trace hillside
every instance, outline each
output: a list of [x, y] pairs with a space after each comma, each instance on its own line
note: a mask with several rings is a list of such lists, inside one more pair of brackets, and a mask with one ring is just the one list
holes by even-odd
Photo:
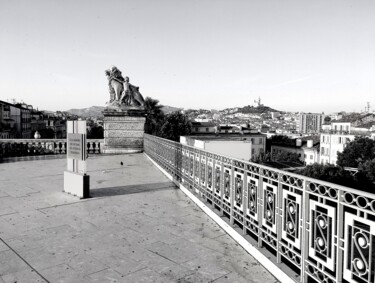
[[[102, 111], [106, 108], [103, 106], [91, 106], [91, 107], [79, 109], [71, 109], [66, 111], [76, 115], [77, 115], [83, 118], [94, 117], [103, 117]], [[270, 112], [279, 112], [279, 111], [267, 106], [262, 105], [257, 107], [250, 106], [238, 107], [235, 111], [230, 113], [249, 113], [260, 114]], [[177, 111], [183, 110], [183, 108], [179, 108], [171, 106], [163, 105], [162, 109], [165, 114], [168, 114]], [[194, 112], [198, 112], [199, 114], [204, 113], [208, 113], [211, 111], [202, 109], [198, 110], [188, 109], [186, 113]], [[233, 108], [229, 109], [225, 109], [221, 111], [229, 110], [233, 110]]]
[[184, 109], [183, 108], [179, 108], [170, 106], [164, 106], [163, 104], [162, 111], [166, 114], [168, 114], [176, 111], [180, 111]]
[[255, 113], [259, 114], [269, 112], [281, 112], [270, 107], [263, 105], [262, 105], [257, 107], [249, 106], [245, 106], [241, 108], [239, 108], [237, 112], [246, 113]]
[[[101, 106], [91, 106], [91, 107], [79, 109], [70, 109], [65, 112], [69, 112], [72, 114], [79, 116], [83, 118], [94, 117], [101, 117], [103, 116], [102, 111], [107, 107]], [[182, 108], [178, 108], [169, 106], [163, 106], [162, 109], [164, 113], [168, 114], [173, 112], [176, 111], [182, 110]]]
[[93, 117], [99, 117], [103, 116], [102, 111], [106, 108], [103, 106], [91, 106], [91, 107], [79, 109], [71, 109], [66, 111], [69, 112], [75, 115], [77, 115], [84, 118]]

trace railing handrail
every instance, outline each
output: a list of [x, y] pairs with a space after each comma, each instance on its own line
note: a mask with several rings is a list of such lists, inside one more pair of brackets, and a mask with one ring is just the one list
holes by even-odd
[[219, 156], [239, 162], [250, 164], [250, 165], [260, 167], [260, 168], [276, 172], [276, 173], [287, 174], [297, 178], [301, 178], [315, 183], [317, 182], [329, 187], [336, 188], [341, 190], [345, 190], [357, 194], [362, 194], [365, 196], [375, 198], [375, 193], [371, 193], [359, 190], [354, 188], [348, 187], [333, 183], [318, 179], [283, 170], [260, 164], [249, 161], [239, 159], [225, 155], [215, 153], [211, 151], [200, 149], [193, 146], [182, 144], [178, 142], [173, 141], [159, 137], [147, 134], [144, 136], [148, 136], [166, 141], [171, 143], [178, 144], [191, 149], [192, 150], [198, 150], [203, 152], [207, 152]]

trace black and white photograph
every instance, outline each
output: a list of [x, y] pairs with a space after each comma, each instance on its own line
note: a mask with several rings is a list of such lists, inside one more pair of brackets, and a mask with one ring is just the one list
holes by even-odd
[[89, 283], [94, 282], [209, 283], [375, 283], [375, 0], [79, 0], [0, 0], [0, 283]]

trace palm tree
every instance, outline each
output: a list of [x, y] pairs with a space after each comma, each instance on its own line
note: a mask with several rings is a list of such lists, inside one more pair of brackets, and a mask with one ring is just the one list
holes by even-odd
[[158, 100], [148, 97], [146, 97], [144, 104], [145, 111], [146, 117], [145, 129], [145, 133], [153, 135], [156, 135], [161, 127], [163, 123], [164, 119], [164, 113], [162, 110], [163, 105], [158, 104], [159, 102]]

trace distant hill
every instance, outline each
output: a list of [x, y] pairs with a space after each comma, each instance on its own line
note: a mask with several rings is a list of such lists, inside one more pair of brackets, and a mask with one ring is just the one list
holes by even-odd
[[239, 107], [227, 108], [220, 111], [222, 111], [232, 113], [242, 113], [246, 114], [250, 113], [259, 114], [270, 112], [282, 112], [277, 110], [276, 110], [268, 106], [263, 105], [257, 106], [253, 106], [247, 105], [249, 106]]
[[66, 111], [84, 118], [93, 117], [99, 117], [103, 116], [102, 111], [106, 108], [103, 106], [91, 106], [91, 107], [79, 109], [71, 109]]
[[[103, 116], [102, 111], [107, 107], [101, 106], [91, 106], [91, 107], [79, 109], [71, 109], [66, 111], [70, 113], [84, 118], [93, 117], [99, 117]], [[182, 110], [184, 108], [178, 108], [170, 106], [163, 106], [162, 109], [165, 114], [171, 113], [173, 112]]]
[[[105, 108], [105, 106], [91, 106], [91, 107], [79, 109], [71, 109], [66, 111], [69, 112], [75, 115], [77, 115], [84, 118], [93, 117], [99, 117], [103, 116], [102, 112]], [[262, 105], [257, 107], [251, 106], [238, 107], [236, 112], [245, 113], [249, 113], [260, 114], [270, 112], [281, 112], [279, 111], [267, 106]], [[171, 106], [163, 105], [162, 109], [165, 114], [168, 114], [176, 111], [180, 111], [184, 109]], [[187, 113], [192, 112], [200, 112], [204, 113], [207, 112], [211, 112], [208, 110], [202, 110], [204, 109], [197, 110], [190, 109], [186, 110]]]
[[180, 111], [184, 109], [182, 108], [178, 108], [170, 106], [164, 106], [163, 104], [162, 111], [166, 114], [168, 114], [176, 111]]
[[249, 106], [245, 106], [241, 108], [238, 109], [238, 112], [245, 113], [255, 113], [259, 114], [269, 112], [281, 112], [270, 107], [263, 105], [261, 105], [257, 107]]

